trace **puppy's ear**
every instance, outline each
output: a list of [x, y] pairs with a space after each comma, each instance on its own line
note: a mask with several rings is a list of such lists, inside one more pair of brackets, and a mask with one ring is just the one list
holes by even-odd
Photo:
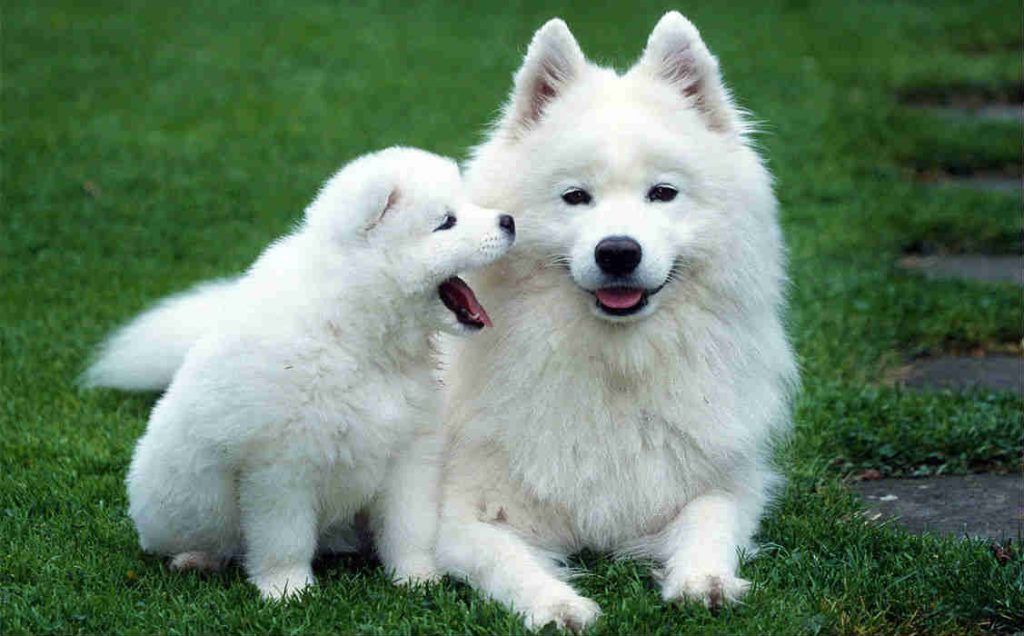
[[362, 229], [362, 233], [365, 235], [371, 232], [384, 221], [387, 216], [392, 213], [402, 197], [397, 186], [392, 186], [391, 188], [379, 191], [376, 200], [376, 205], [370, 210]]
[[401, 196], [393, 180], [388, 177], [370, 178], [366, 177], [358, 164], [353, 164], [351, 168], [344, 169], [327, 182], [305, 211], [305, 226], [323, 238], [340, 242], [365, 240], [394, 210]]
[[564, 21], [555, 18], [548, 21], [535, 33], [521, 67], [515, 75], [513, 92], [506, 110], [505, 123], [513, 127], [513, 132], [519, 133], [527, 130], [541, 118], [545, 107], [562, 93], [568, 85], [578, 77], [587, 62], [577, 42]]
[[652, 32], [640, 61], [636, 66], [657, 79], [667, 82], [702, 115], [710, 128], [721, 131], [733, 131], [739, 128], [740, 120], [721, 78], [717, 61], [705, 45], [697, 29], [687, 18], [674, 10], [662, 17]]

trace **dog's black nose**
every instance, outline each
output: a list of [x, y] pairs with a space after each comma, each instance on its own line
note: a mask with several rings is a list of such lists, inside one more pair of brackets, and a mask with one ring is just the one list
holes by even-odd
[[626, 275], [634, 271], [641, 261], [642, 257], [642, 249], [639, 243], [630, 237], [614, 236], [601, 240], [595, 248], [595, 260], [603, 272], [613, 275]]
[[514, 237], [516, 233], [514, 218], [510, 215], [506, 214], [499, 215], [499, 227], [510, 235]]

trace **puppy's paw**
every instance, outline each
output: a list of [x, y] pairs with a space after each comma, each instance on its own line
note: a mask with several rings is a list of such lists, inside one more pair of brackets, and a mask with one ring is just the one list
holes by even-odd
[[737, 602], [746, 592], [750, 585], [749, 581], [737, 577], [731, 573], [679, 573], [675, 575], [669, 574], [663, 578], [662, 597], [666, 602], [679, 603], [690, 601], [699, 601], [713, 612], [718, 612], [724, 604]]
[[177, 571], [194, 571], [202, 573], [207, 573], [219, 571], [223, 568], [224, 561], [218, 558], [213, 557], [204, 552], [196, 551], [183, 552], [174, 556], [170, 562], [170, 569]]
[[597, 620], [601, 613], [600, 608], [596, 602], [576, 594], [571, 594], [538, 601], [525, 615], [525, 623], [530, 630], [538, 630], [553, 622], [557, 628], [576, 634], [580, 634], [589, 626]]
[[424, 584], [440, 580], [442, 574], [437, 566], [433, 552], [428, 550], [410, 550], [400, 555], [392, 555], [382, 558], [393, 583], [397, 585], [411, 585]]
[[302, 567], [284, 568], [262, 572], [258, 575], [251, 575], [250, 580], [258, 589], [262, 598], [266, 600], [287, 600], [295, 597], [315, 582], [311, 569], [306, 566]]
[[432, 561], [427, 562], [403, 564], [403, 567], [395, 569], [391, 574], [392, 581], [397, 585], [414, 585], [425, 584], [438, 581], [443, 577]]

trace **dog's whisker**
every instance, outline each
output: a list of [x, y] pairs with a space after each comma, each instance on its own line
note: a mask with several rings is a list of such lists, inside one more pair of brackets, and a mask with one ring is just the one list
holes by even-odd
[[542, 268], [548, 269], [551, 268], [569, 268], [571, 261], [569, 257], [565, 255], [555, 255], [547, 258], [542, 264]]

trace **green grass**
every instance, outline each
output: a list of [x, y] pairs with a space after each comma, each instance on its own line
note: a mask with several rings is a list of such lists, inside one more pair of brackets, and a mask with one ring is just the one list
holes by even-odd
[[1022, 340], [1021, 291], [1013, 286], [924, 281], [893, 266], [903, 249], [920, 241], [953, 252], [1020, 250], [1020, 201], [1013, 196], [926, 187], [907, 178], [915, 168], [957, 164], [965, 170], [1020, 163], [1020, 127], [950, 123], [902, 106], [896, 96], [972, 86], [997, 93], [1020, 78], [1020, 6], [1010, 1], [981, 3], [792, 1], [597, 6], [580, 0], [546, 7], [535, 1], [473, 8], [432, 0], [407, 8], [373, 2], [348, 7], [303, 0], [256, 8], [252, 3], [9, 3], [4, 8], [2, 48], [2, 224], [0, 228], [0, 525], [0, 632], [367, 632], [521, 633], [516, 617], [455, 581], [413, 591], [393, 589], [373, 562], [347, 558], [320, 564], [320, 585], [300, 603], [263, 605], [237, 569], [209, 578], [176, 575], [137, 548], [121, 485], [134, 439], [142, 432], [153, 397], [77, 390], [73, 381], [101, 335], [158, 297], [202, 279], [238, 270], [294, 222], [319, 182], [343, 161], [366, 150], [400, 142], [462, 156], [501, 103], [533, 29], [555, 13], [567, 19], [589, 55], [623, 67], [637, 56], [651, 27], [666, 8], [679, 8], [699, 25], [741, 101], [765, 123], [759, 141], [777, 177], [793, 277], [790, 325], [805, 379], [792, 443], [779, 455], [791, 482], [759, 535], [766, 549], [743, 569], [755, 586], [746, 603], [713, 617], [699, 606], [664, 607], [644, 565], [582, 555], [579, 585], [605, 608], [594, 633], [965, 633], [1024, 630], [1024, 556], [1000, 566], [984, 543], [910, 536], [896, 527], [867, 522], [842, 479], [868, 466], [893, 474], [1019, 469], [1023, 402], [1015, 395], [902, 392], [880, 380], [908, 354]]

